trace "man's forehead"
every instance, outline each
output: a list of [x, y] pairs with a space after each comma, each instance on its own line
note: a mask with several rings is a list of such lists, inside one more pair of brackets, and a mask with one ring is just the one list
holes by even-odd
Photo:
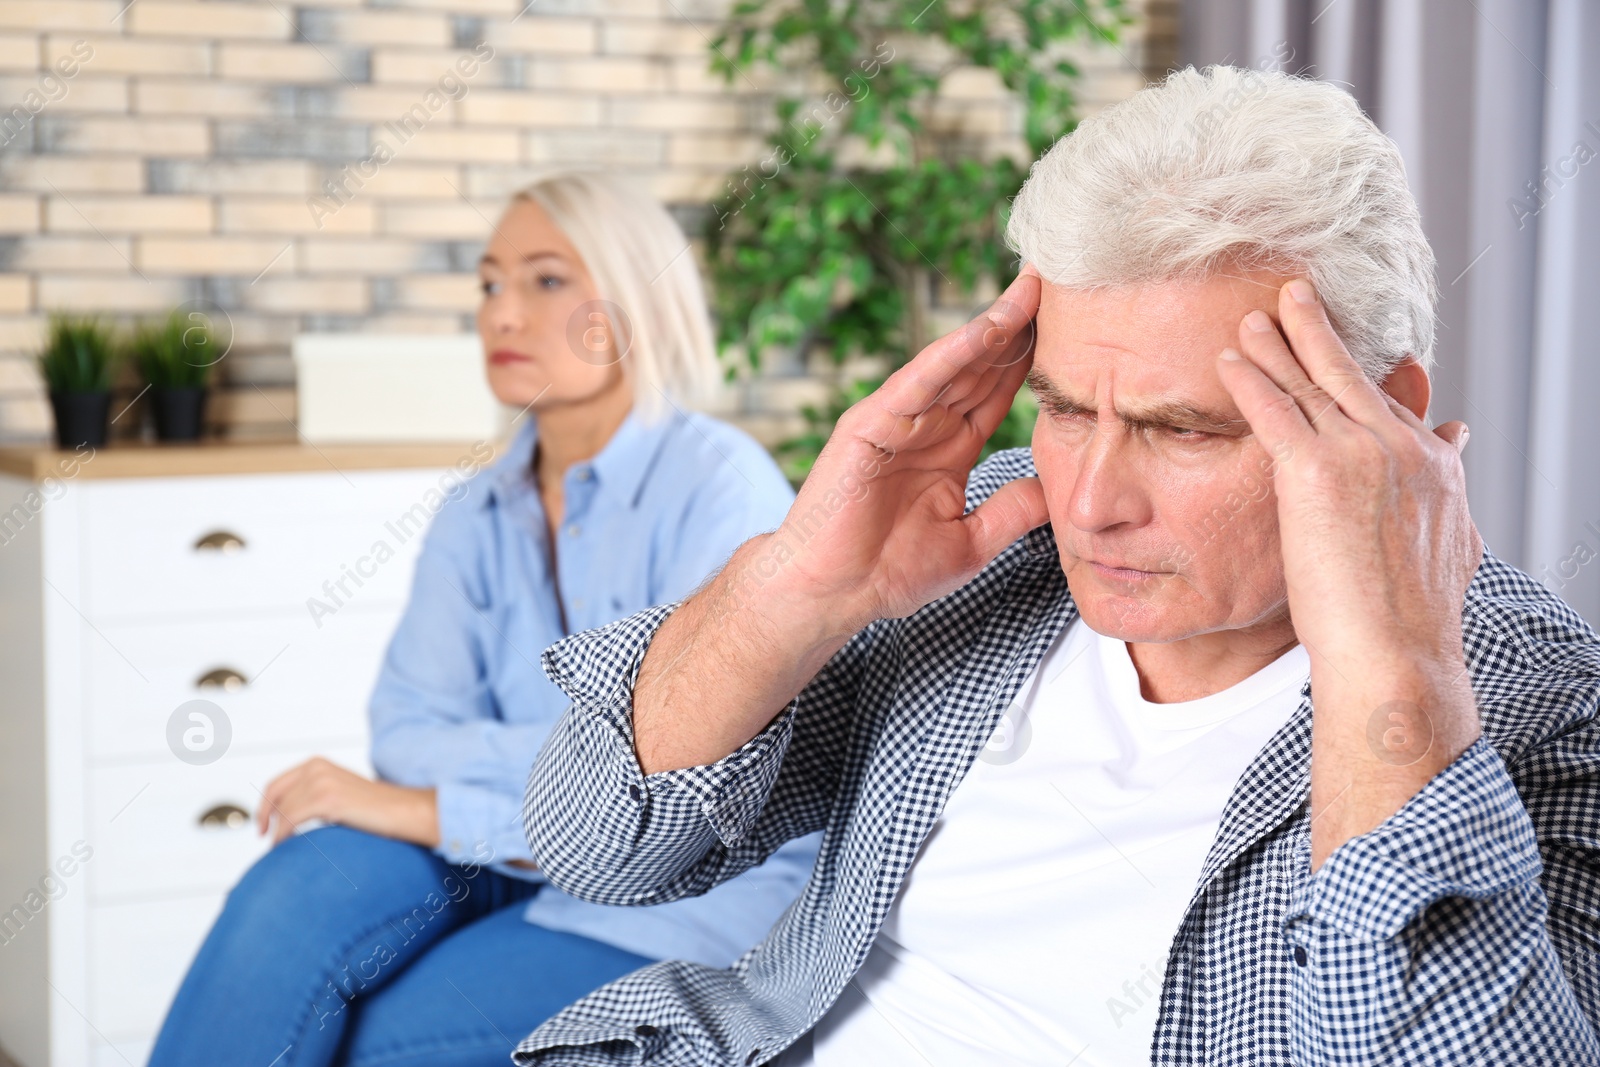
[[1278, 275], [1215, 274], [1210, 277], [1133, 286], [1100, 286], [1088, 290], [1044, 283], [1038, 308], [1038, 357], [1053, 378], [1062, 378], [1069, 365], [1118, 366], [1126, 371], [1163, 366], [1201, 370], [1214, 379], [1214, 358], [1227, 346], [1238, 347], [1238, 322], [1253, 310], [1262, 310], [1276, 320], [1278, 305]]
[[1279, 276], [1263, 273], [1218, 273], [1206, 277], [1128, 286], [1082, 289], [1043, 283], [1036, 353], [1028, 383], [1043, 404], [1094, 411], [1102, 382], [1109, 377], [1118, 414], [1129, 420], [1165, 422], [1184, 415], [1182, 426], [1210, 422], [1225, 426], [1241, 422], [1239, 411], [1216, 374], [1215, 359], [1223, 347], [1238, 345], [1239, 322], [1248, 311], [1259, 308], [1276, 317]]
[[[1112, 400], [1117, 414], [1124, 423], [1157, 426], [1170, 426], [1221, 434], [1241, 433], [1249, 428], [1232, 401], [1191, 397], [1175, 390], [1135, 396], [1120, 390]], [[1035, 364], [1028, 372], [1026, 382], [1043, 408], [1062, 413], [1097, 413], [1098, 402], [1092, 391], [1081, 391], [1071, 385], [1059, 385]]]
[[1041, 345], [1053, 347], [1069, 342], [1081, 355], [1098, 348], [1111, 355], [1120, 350], [1149, 362], [1185, 361], [1198, 356], [1209, 360], [1226, 344], [1237, 345], [1240, 320], [1251, 310], [1260, 309], [1277, 318], [1279, 276], [1262, 273], [1221, 272], [1200, 278], [1175, 279], [1144, 284], [1079, 288], [1043, 282], [1038, 319]]

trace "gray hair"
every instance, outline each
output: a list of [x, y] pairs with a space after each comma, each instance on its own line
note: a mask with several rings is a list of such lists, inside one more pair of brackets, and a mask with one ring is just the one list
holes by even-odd
[[655, 199], [620, 177], [594, 170], [564, 170], [549, 173], [516, 193], [512, 201], [535, 201], [571, 242], [595, 283], [598, 297], [619, 307], [628, 321], [611, 326], [615, 334], [627, 339], [620, 363], [631, 381], [636, 411], [648, 422], [667, 412], [667, 402], [696, 406], [711, 398], [721, 377], [703, 285], [688, 238], [667, 210]]
[[1007, 244], [1048, 281], [1071, 289], [1132, 285], [1211, 275], [1225, 269], [1268, 269], [1310, 277], [1347, 349], [1373, 380], [1380, 381], [1409, 354], [1426, 370], [1432, 369], [1437, 291], [1434, 261], [1397, 147], [1364, 113], [1351, 95], [1337, 86], [1277, 72], [1214, 66], [1201, 71], [1186, 67], [1084, 122], [1039, 158], [1014, 203], [1006, 233]]

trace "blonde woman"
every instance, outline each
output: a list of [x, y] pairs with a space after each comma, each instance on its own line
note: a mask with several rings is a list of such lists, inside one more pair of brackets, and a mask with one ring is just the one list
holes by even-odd
[[516, 1041], [555, 1011], [613, 978], [663, 958], [726, 966], [761, 938], [809, 877], [817, 843], [807, 838], [706, 896], [649, 908], [608, 907], [581, 902], [542, 880], [521, 829], [522, 792], [536, 753], [569, 702], [540, 668], [540, 651], [565, 636], [688, 594], [746, 538], [780, 523], [794, 495], [771, 458], [745, 433], [690, 409], [718, 375], [701, 284], [683, 233], [660, 206], [601, 174], [567, 173], [542, 180], [515, 197], [495, 227], [480, 265], [483, 298], [478, 317], [489, 382], [499, 400], [529, 412], [508, 451], [436, 515], [417, 565], [413, 588], [371, 700], [373, 781], [318, 758], [283, 773], [265, 789], [257, 825], [277, 843], [235, 887], [177, 994], [150, 1060], [152, 1067], [253, 1062], [274, 1067], [504, 1064]]

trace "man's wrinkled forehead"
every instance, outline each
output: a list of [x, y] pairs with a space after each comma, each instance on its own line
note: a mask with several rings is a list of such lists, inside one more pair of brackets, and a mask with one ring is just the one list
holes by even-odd
[[1057, 409], [1094, 410], [1098, 392], [1109, 379], [1125, 422], [1153, 422], [1228, 433], [1242, 418], [1216, 372], [1215, 359], [1224, 347], [1239, 345], [1239, 322], [1249, 311], [1259, 309], [1276, 318], [1279, 277], [1271, 274], [1219, 273], [1202, 278], [1157, 282], [1144, 285], [1079, 289], [1044, 283], [1037, 322], [1038, 342], [1029, 383], [1042, 404]]
[[[1116, 415], [1131, 430], [1138, 431], [1168, 428], [1224, 435], [1236, 435], [1248, 432], [1248, 425], [1235, 409], [1206, 406], [1179, 395], [1162, 395], [1128, 399], [1121, 397], [1114, 401]], [[1035, 364], [1028, 372], [1026, 381], [1042, 409], [1054, 415], [1098, 415], [1098, 401], [1092, 396], [1086, 396], [1071, 385], [1060, 386]]]

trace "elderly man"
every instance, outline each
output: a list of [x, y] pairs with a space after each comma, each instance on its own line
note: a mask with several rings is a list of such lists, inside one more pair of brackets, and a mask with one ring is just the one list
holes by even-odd
[[[781, 528], [746, 542], [695, 595], [552, 645], [543, 664], [575, 702], [535, 766], [524, 815], [535, 857], [563, 889], [608, 904], [646, 904], [704, 892], [809, 831], [826, 831], [807, 891], [730, 971], [670, 961], [642, 969], [575, 1004], [525, 1039], [514, 1057], [521, 1064], [965, 1064], [1600, 1064], [1600, 638], [1556, 597], [1486, 550], [1468, 515], [1460, 457], [1466, 426], [1428, 427], [1434, 267], [1396, 149], [1337, 87], [1217, 67], [1180, 72], [1084, 124], [1037, 162], [1009, 223], [1025, 269], [986, 316], [931, 346], [843, 416]], [[1031, 448], [1003, 451], [970, 469], [1025, 379], [1041, 403]]]

